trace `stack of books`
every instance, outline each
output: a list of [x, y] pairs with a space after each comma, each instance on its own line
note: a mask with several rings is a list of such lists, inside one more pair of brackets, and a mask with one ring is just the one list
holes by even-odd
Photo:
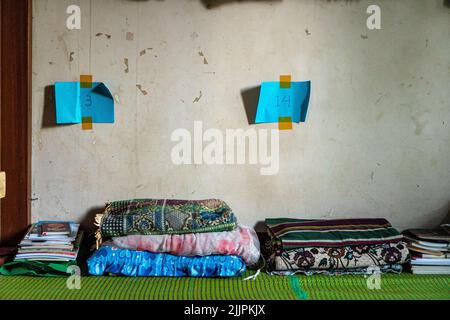
[[15, 257], [14, 261], [43, 261], [47, 262], [58, 261], [73, 261], [77, 259], [79, 249], [83, 234], [79, 229], [79, 224], [73, 222], [51, 221], [41, 221], [34, 224], [30, 227], [23, 240], [20, 242], [18, 252]]
[[407, 245], [411, 255], [411, 269], [414, 274], [450, 274], [450, 236], [449, 225], [442, 225], [437, 229], [412, 229], [404, 231], [404, 236], [408, 244]]

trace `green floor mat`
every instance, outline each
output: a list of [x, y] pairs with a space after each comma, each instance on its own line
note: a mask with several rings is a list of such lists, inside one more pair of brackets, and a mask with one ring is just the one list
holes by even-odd
[[301, 277], [303, 288], [308, 294], [308, 298], [312, 300], [418, 300], [450, 300], [450, 276], [442, 275], [415, 275], [408, 273], [403, 273], [399, 275], [395, 274], [385, 274], [381, 275], [379, 289], [367, 285], [370, 279], [362, 275], [356, 276], [349, 275], [333, 277], [325, 276]]
[[400, 275], [389, 274], [381, 276], [380, 290], [370, 290], [367, 285], [367, 279], [363, 276], [331, 276], [317, 275], [308, 277], [299, 275], [290, 277], [272, 276], [263, 273], [254, 281], [243, 281], [244, 277], [254, 273], [248, 271], [243, 277], [219, 279], [185, 278], [139, 278], [117, 277], [81, 277], [81, 290], [69, 290], [66, 285], [67, 278], [42, 278], [18, 276], [0, 277], [0, 300], [17, 299], [42, 300], [47, 299], [99, 300], [123, 299], [150, 300], [156, 299], [163, 300], [231, 300], [235, 299], [244, 300], [302, 300], [345, 299], [349, 300], [358, 299], [431, 299], [450, 300], [450, 276], [416, 275], [404, 273]]
[[6, 277], [0, 277], [0, 299], [28, 299], [35, 300], [58, 299], [65, 300], [69, 299], [82, 300], [113, 300], [117, 299], [124, 300], [204, 300], [230, 300], [234, 299], [251, 300], [297, 300], [297, 292], [292, 289], [290, 279], [286, 277], [272, 277], [262, 273], [255, 281], [243, 281], [244, 277], [254, 274], [249, 272], [242, 277], [236, 278], [158, 278], [106, 277], [81, 277], [81, 290], [69, 290], [66, 284], [67, 278]]

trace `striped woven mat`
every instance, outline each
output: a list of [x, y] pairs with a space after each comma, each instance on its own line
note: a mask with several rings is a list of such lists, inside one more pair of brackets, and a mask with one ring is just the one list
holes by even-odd
[[308, 276], [271, 276], [263, 273], [254, 281], [243, 281], [244, 277], [254, 273], [248, 271], [243, 278], [212, 279], [190, 278], [139, 278], [117, 277], [82, 277], [80, 290], [73, 289], [69, 290], [67, 286], [67, 278], [7, 277], [0, 277], [0, 300], [18, 299], [37, 300], [118, 300], [203, 300], [296, 300], [351, 299], [441, 299], [450, 300], [450, 276], [415, 275], [404, 273], [400, 275], [388, 274], [381, 277], [380, 289], [368, 289], [367, 280], [364, 276], [336, 276], [332, 277], [322, 275]]

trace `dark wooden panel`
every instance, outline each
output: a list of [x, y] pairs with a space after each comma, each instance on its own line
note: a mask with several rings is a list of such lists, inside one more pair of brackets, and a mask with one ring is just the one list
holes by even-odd
[[1, 46], [1, 81], [1, 100], [0, 104], [1, 110], [0, 128], [1, 146], [1, 170], [6, 172], [7, 177], [6, 188], [6, 197], [1, 200], [1, 245], [14, 245], [20, 240], [30, 221], [31, 157], [31, 0], [1, 0]]

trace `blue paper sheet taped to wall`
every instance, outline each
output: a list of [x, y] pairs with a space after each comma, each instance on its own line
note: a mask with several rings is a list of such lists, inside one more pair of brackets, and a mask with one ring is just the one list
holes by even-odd
[[291, 82], [289, 88], [281, 88], [280, 82], [263, 82], [261, 86], [259, 101], [256, 114], [255, 123], [272, 123], [279, 122], [280, 117], [291, 117], [292, 121], [297, 123], [301, 122], [305, 122], [309, 104], [311, 81], [305, 81], [303, 82]]
[[109, 90], [103, 82], [92, 82], [91, 88], [82, 88], [81, 82], [55, 82], [56, 113], [56, 120], [57, 124], [63, 124], [82, 123], [82, 117], [92, 117], [92, 123], [114, 123], [114, 99]]

